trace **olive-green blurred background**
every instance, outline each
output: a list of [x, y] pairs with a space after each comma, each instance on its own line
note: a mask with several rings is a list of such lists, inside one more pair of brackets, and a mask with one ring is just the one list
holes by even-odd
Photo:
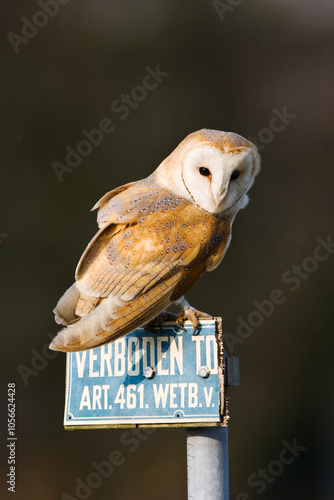
[[[331, 51], [334, 20], [333, 3], [329, 0], [265, 1], [220, 1], [220, 9], [210, 1], [153, 0], [140, 2], [124, 0], [65, 1], [55, 16], [15, 50], [7, 36], [9, 32], [22, 36], [23, 16], [30, 21], [41, 8], [36, 1], [1, 1], [2, 40], [1, 49], [1, 197], [0, 252], [2, 303], [1, 398], [2, 430], [6, 433], [6, 383], [17, 382], [17, 493], [10, 497], [4, 478], [8, 471], [5, 435], [2, 439], [1, 497], [29, 500], [60, 499], [65, 492], [75, 498], [76, 477], [84, 480], [93, 471], [92, 462], [105, 461], [112, 450], [120, 450], [127, 460], [88, 497], [101, 500], [177, 500], [186, 499], [186, 430], [159, 430], [141, 442], [134, 453], [121, 442], [122, 430], [68, 432], [63, 430], [65, 355], [60, 353], [53, 359], [45, 360], [45, 346], [58, 329], [51, 311], [63, 291], [72, 283], [76, 263], [96, 228], [95, 214], [88, 211], [105, 192], [119, 185], [148, 176], [187, 134], [203, 127], [237, 132], [246, 137], [256, 137], [261, 147], [262, 170], [250, 194], [250, 204], [235, 220], [232, 245], [219, 269], [203, 277], [187, 297], [195, 307], [223, 317], [225, 331], [236, 336], [239, 316], [245, 320], [256, 308], [253, 302], [267, 300], [274, 289], [281, 289], [286, 299], [245, 341], [230, 346], [229, 353], [240, 357], [241, 386], [231, 388], [229, 440], [230, 464], [230, 499], [325, 500], [334, 498], [333, 471], [334, 463], [333, 334], [331, 330], [333, 255], [317, 264], [311, 259], [319, 237], [325, 239], [332, 233], [333, 187], [333, 59]], [[74, 148], [84, 137], [81, 131], [94, 129], [103, 118], [111, 118], [116, 128], [59, 183], [51, 164], [55, 161], [65, 164], [66, 145]], [[109, 108], [112, 102], [141, 84], [148, 67], [157, 68], [169, 75], [123, 119]], [[250, 476], [279, 458], [284, 442], [294, 443], [306, 449], [266, 486], [264, 493], [248, 484]], [[275, 110], [285, 111], [291, 116], [281, 131], [269, 132]], [[24, 383], [17, 366], [33, 369], [32, 359], [38, 352], [44, 359]], [[293, 276], [292, 266], [303, 264], [311, 271], [298, 280], [283, 283]]]

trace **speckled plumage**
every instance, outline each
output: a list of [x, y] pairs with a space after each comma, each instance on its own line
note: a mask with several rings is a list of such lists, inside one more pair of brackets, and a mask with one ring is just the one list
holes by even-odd
[[[88, 349], [116, 339], [149, 321], [175, 301], [184, 296], [205, 271], [212, 271], [222, 259], [229, 245], [232, 223], [238, 210], [247, 203], [247, 192], [259, 168], [259, 159], [255, 146], [236, 134], [204, 129], [189, 135], [150, 177], [143, 180], [127, 184], [107, 193], [94, 207], [99, 209], [97, 219], [100, 230], [92, 240], [81, 258], [76, 271], [76, 281], [60, 300], [55, 310], [56, 321], [66, 326], [53, 341], [50, 347], [57, 350], [72, 351]], [[241, 165], [239, 175], [246, 179], [239, 189], [229, 188], [231, 173], [224, 174], [225, 163], [232, 173], [236, 170], [235, 165]], [[203, 162], [201, 157], [212, 159], [210, 175], [205, 174], [205, 179], [199, 176], [198, 171]], [[228, 206], [224, 206], [224, 199], [229, 200]]]

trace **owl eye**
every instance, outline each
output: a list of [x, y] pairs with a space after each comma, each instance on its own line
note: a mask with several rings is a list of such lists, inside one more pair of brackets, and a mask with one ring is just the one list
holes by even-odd
[[240, 173], [240, 171], [238, 170], [234, 170], [236, 171], [233, 171], [231, 175], [230, 180], [232, 180], [232, 181], [237, 179], [239, 177]]
[[199, 170], [200, 174], [203, 176], [210, 176], [211, 174], [210, 170], [208, 168], [204, 167], [200, 167]]

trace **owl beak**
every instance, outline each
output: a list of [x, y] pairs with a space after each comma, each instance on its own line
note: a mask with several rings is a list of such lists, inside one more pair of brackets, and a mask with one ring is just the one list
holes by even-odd
[[225, 189], [221, 190], [215, 194], [213, 196], [215, 203], [216, 208], [219, 209], [226, 195], [227, 191], [226, 187]]
[[221, 206], [223, 201], [223, 197], [220, 196], [218, 199], [214, 198], [215, 204], [216, 212], [220, 212]]

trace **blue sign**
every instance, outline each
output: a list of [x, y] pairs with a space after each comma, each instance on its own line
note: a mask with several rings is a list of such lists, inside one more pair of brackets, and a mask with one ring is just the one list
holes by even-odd
[[66, 428], [82, 426], [106, 427], [145, 424], [176, 424], [220, 422], [221, 415], [220, 400], [220, 389], [221, 371], [218, 361], [218, 352], [215, 320], [202, 320], [200, 329], [195, 336], [190, 322], [185, 323], [185, 331], [179, 330], [175, 323], [168, 322], [163, 324], [161, 329], [150, 333], [140, 328], [113, 342], [91, 350], [67, 354], [66, 398], [64, 424]]

